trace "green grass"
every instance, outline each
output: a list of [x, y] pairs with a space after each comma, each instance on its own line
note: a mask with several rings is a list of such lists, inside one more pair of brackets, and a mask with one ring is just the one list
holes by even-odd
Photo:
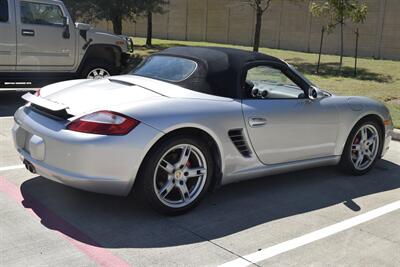
[[[268, 54], [283, 59], [294, 66], [318, 86], [338, 95], [354, 95], [367, 96], [382, 101], [390, 109], [394, 124], [396, 128], [400, 128], [400, 61], [378, 60], [363, 58], [358, 59], [358, 74], [355, 78], [353, 74], [354, 58], [348, 57], [344, 57], [344, 63], [342, 73], [337, 72], [339, 57], [331, 55], [323, 55], [321, 62], [320, 73], [316, 75], [317, 54], [265, 48], [261, 48], [260, 52]], [[168, 40], [153, 39], [153, 47], [149, 48], [145, 47], [145, 39], [134, 37], [135, 49], [135, 55], [139, 61], [141, 58], [172, 46], [219, 46], [232, 47], [251, 51], [251, 47], [230, 45], [205, 42], [199, 42]]]

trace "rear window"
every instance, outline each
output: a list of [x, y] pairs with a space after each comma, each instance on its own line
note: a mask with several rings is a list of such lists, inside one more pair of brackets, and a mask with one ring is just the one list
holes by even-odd
[[8, 12], [9, 12], [8, 8], [8, 4], [7, 0], [0, 0], [0, 22], [8, 22], [9, 16]]
[[151, 56], [134, 70], [130, 73], [133, 74], [143, 76], [151, 78], [174, 82], [179, 82], [185, 80], [191, 76], [197, 67], [197, 63], [191, 60], [183, 58], [170, 56]]

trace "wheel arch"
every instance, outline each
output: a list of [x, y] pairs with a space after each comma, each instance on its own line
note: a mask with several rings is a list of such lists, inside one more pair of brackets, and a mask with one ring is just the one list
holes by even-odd
[[[149, 156], [153, 151], [156, 146], [165, 140], [173, 136], [184, 135], [195, 136], [195, 138], [199, 138], [204, 141], [209, 145], [210, 151], [213, 158], [214, 168], [214, 172], [213, 179], [210, 184], [209, 191], [214, 191], [220, 186], [222, 178], [223, 163], [222, 160], [221, 148], [215, 138], [206, 131], [202, 129], [195, 127], [184, 127], [172, 130], [161, 136], [151, 147], [147, 152], [142, 161], [138, 170], [137, 174], [138, 176], [142, 173], [142, 169], [146, 161]], [[137, 178], [132, 186], [131, 191], [135, 189], [136, 185], [140, 179], [140, 177]]]
[[104, 44], [93, 44], [88, 47], [80, 63], [77, 73], [81, 73], [84, 69], [85, 65], [91, 60], [104, 60], [113, 63], [115, 67], [121, 67], [122, 49], [116, 45]]
[[378, 125], [380, 127], [382, 140], [384, 140], [385, 134], [385, 130], [384, 121], [383, 117], [376, 113], [368, 113], [370, 114], [365, 114], [358, 119], [351, 129], [350, 133], [353, 130], [356, 125], [363, 121], [370, 120], [376, 122]]
[[376, 113], [368, 113], [360, 116], [358, 118], [349, 129], [346, 136], [347, 136], [345, 141], [341, 149], [341, 155], [343, 152], [344, 148], [351, 133], [358, 124], [363, 121], [370, 120], [376, 122], [380, 128], [381, 132], [381, 138], [382, 142], [380, 144], [379, 150], [379, 154], [377, 155], [381, 156], [381, 153], [383, 148], [385, 136], [385, 131], [384, 120], [382, 116]]

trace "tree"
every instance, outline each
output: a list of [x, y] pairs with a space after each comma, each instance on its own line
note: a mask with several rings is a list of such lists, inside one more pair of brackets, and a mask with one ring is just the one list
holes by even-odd
[[135, 16], [139, 11], [139, 0], [72, 0], [64, 0], [74, 20], [77, 18], [81, 19], [86, 22], [89, 22], [97, 19], [111, 21], [113, 25], [113, 30], [115, 34], [122, 34], [122, 23], [124, 19], [129, 19], [133, 20]]
[[255, 10], [256, 14], [256, 22], [254, 35], [253, 50], [254, 51], [258, 52], [259, 50], [261, 33], [262, 23], [262, 17], [264, 13], [268, 10], [272, 1], [273, 0], [242, 0], [241, 2], [246, 5], [250, 6]]
[[[255, 10], [256, 16], [255, 32], [254, 33], [253, 51], [254, 51], [258, 52], [260, 44], [261, 33], [262, 23], [262, 19], [263, 15], [267, 12], [271, 5], [272, 1], [277, 2], [277, 0], [241, 0], [242, 3], [251, 7]], [[290, 1], [297, 2], [302, 1], [304, 0], [292, 0]]]
[[89, 0], [95, 4], [95, 16], [97, 19], [111, 21], [113, 25], [113, 30], [115, 34], [122, 34], [122, 24], [123, 20], [127, 19], [134, 20], [135, 15], [139, 12], [138, 0], [112, 0], [114, 1], [106, 0]]
[[83, 22], [88, 23], [92, 22], [95, 18], [95, 11], [96, 7], [92, 0], [64, 0], [64, 2], [73, 20], [74, 21], [79, 20]]
[[341, 71], [343, 63], [344, 45], [344, 26], [346, 25], [346, 21], [350, 20], [354, 23], [363, 23], [366, 19], [368, 9], [367, 5], [363, 4], [358, 0], [323, 0], [318, 1], [313, 1], [310, 6], [310, 10], [313, 15], [319, 17], [324, 17], [328, 18], [328, 22], [327, 27], [328, 33], [333, 31], [336, 26], [340, 25], [340, 56], [339, 71]]
[[158, 13], [162, 14], [165, 12], [164, 8], [169, 2], [169, 0], [141, 0], [139, 6], [140, 11], [144, 14], [147, 20], [147, 31], [146, 46], [151, 47], [152, 45], [152, 35], [153, 31], [152, 18], [153, 14]]

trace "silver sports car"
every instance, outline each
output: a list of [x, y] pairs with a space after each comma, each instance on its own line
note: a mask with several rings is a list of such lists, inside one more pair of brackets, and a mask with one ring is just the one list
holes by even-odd
[[259, 53], [223, 48], [189, 47], [177, 47], [165, 50], [149, 57], [128, 75], [116, 76], [98, 80], [77, 80], [58, 83], [43, 88], [35, 95], [29, 93], [23, 96], [28, 103], [16, 111], [13, 132], [15, 145], [29, 171], [73, 187], [95, 192], [118, 195], [128, 195], [135, 187], [135, 192], [142, 194], [156, 210], [169, 214], [177, 214], [185, 212], [196, 206], [207, 192], [227, 183], [307, 168], [338, 164], [343, 169], [356, 175], [367, 173], [388, 149], [393, 127], [388, 109], [382, 104], [365, 97], [336, 96], [318, 88], [290, 65], [279, 59]]

